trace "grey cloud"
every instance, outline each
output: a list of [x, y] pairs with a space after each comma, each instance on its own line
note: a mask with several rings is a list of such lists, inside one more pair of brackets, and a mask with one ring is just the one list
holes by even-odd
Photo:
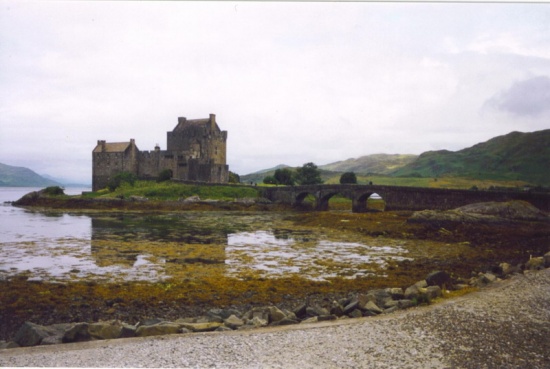
[[499, 93], [485, 102], [485, 107], [496, 109], [519, 116], [538, 116], [550, 110], [550, 78], [546, 76], [539, 76], [519, 82], [515, 82], [510, 88]]

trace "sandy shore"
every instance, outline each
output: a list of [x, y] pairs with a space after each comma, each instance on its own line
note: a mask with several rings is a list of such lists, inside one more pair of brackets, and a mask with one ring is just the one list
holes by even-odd
[[153, 338], [137, 338], [2, 350], [0, 354], [0, 366], [95, 367], [181, 367], [204, 368], [515, 368], [550, 368], [550, 268], [496, 283], [478, 292], [430, 306], [412, 309], [388, 315], [377, 317], [245, 331], [164, 336]]

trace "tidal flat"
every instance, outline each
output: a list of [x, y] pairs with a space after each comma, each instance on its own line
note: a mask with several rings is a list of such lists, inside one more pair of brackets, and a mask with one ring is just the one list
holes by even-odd
[[507, 225], [460, 224], [445, 228], [406, 223], [411, 212], [383, 212], [359, 214], [337, 210], [325, 212], [256, 212], [252, 211], [124, 212], [114, 211], [76, 212], [24, 210], [31, 216], [45, 217], [57, 227], [43, 226], [46, 231], [31, 237], [28, 233], [13, 231], [10, 237], [2, 240], [0, 271], [0, 313], [2, 320], [0, 339], [9, 337], [23, 322], [29, 320], [40, 324], [117, 319], [133, 323], [148, 318], [161, 317], [166, 319], [200, 315], [210, 308], [234, 306], [242, 308], [271, 304], [290, 308], [304, 300], [324, 300], [384, 287], [406, 287], [435, 270], [445, 270], [456, 278], [469, 278], [472, 272], [489, 269], [501, 262], [516, 264], [547, 250], [550, 231], [534, 223], [524, 222], [511, 227]]

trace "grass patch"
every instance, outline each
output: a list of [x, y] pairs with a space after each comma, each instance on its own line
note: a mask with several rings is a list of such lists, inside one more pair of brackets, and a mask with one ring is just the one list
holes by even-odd
[[197, 185], [185, 184], [168, 181], [159, 183], [151, 181], [136, 181], [133, 186], [127, 183], [124, 183], [114, 191], [102, 190], [96, 192], [88, 193], [83, 197], [90, 198], [98, 197], [107, 198], [126, 198], [132, 196], [146, 197], [151, 200], [158, 200], [173, 201], [187, 198], [193, 196], [198, 196], [202, 199], [229, 200], [229, 201], [242, 198], [257, 198], [259, 194], [257, 189], [252, 187], [228, 185]]

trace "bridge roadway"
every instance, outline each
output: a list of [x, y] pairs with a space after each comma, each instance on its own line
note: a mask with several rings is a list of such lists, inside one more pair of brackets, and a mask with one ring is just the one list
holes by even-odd
[[502, 191], [468, 190], [413, 187], [372, 185], [344, 184], [327, 185], [323, 184], [320, 185], [282, 186], [262, 188], [263, 196], [274, 202], [295, 206], [299, 206], [309, 194], [315, 196], [315, 209], [319, 211], [329, 210], [329, 199], [338, 194], [352, 200], [352, 212], [368, 212], [367, 199], [374, 194], [378, 194], [385, 202], [385, 210], [423, 210], [428, 209], [447, 210], [473, 203], [494, 201], [499, 202], [515, 200], [523, 200], [546, 212], [550, 212], [550, 194], [537, 192], [523, 191]]

